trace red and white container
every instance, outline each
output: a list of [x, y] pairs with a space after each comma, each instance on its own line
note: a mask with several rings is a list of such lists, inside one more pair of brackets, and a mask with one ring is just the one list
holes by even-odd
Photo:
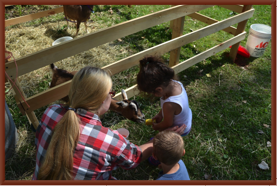
[[262, 56], [265, 50], [268, 45], [271, 38], [271, 27], [267, 25], [261, 24], [252, 24], [250, 27], [249, 34], [246, 45], [246, 48], [249, 52], [252, 57], [258, 57]]
[[129, 131], [127, 129], [123, 128], [118, 128], [117, 130], [119, 134], [121, 134], [123, 137], [128, 138], [129, 134]]

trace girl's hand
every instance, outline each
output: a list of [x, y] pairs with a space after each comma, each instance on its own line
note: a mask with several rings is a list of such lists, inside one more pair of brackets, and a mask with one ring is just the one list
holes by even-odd
[[181, 133], [182, 135], [185, 129], [186, 129], [187, 125], [184, 124], [180, 126], [181, 127], [177, 126], [171, 127], [165, 130], [175, 131], [173, 132], [175, 132], [181, 135]]
[[162, 115], [158, 114], [151, 119], [154, 120], [155, 118], [156, 122], [156, 123], [160, 123], [161, 122], [163, 118]]
[[152, 125], [153, 130], [158, 130], [158, 123], [154, 123], [154, 121]]

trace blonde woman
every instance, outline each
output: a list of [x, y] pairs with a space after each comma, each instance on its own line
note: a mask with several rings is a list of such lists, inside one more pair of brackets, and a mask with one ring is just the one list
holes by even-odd
[[125, 169], [135, 168], [143, 160], [150, 156], [152, 152], [152, 142], [147, 143], [140, 146], [131, 143], [118, 133], [108, 128], [102, 126], [99, 116], [105, 113], [109, 108], [112, 96], [114, 96], [114, 92], [111, 92], [112, 85], [112, 81], [109, 75], [102, 69], [91, 67], [85, 67], [78, 72], [73, 78], [69, 94], [69, 106], [63, 105], [55, 104], [47, 108], [42, 117], [39, 127], [37, 128], [35, 141], [37, 146], [36, 165], [35, 171], [33, 176], [33, 180], [83, 180], [114, 179], [111, 174], [112, 170], [119, 166]]

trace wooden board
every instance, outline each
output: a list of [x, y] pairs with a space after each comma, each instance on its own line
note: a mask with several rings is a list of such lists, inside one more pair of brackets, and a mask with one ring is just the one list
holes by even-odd
[[[177, 74], [199, 62], [221, 51], [238, 42], [243, 40], [245, 38], [246, 34], [246, 32], [244, 32], [222, 43], [221, 44], [207, 50], [193, 57], [174, 66], [172, 68], [175, 72]], [[128, 96], [128, 98], [130, 98], [138, 94], [139, 94], [139, 89], [138, 91], [137, 85], [135, 85], [125, 90]], [[115, 97], [116, 99], [120, 99], [120, 95], [121, 96], [118, 92]]]
[[197, 40], [221, 30], [225, 28], [249, 18], [253, 16], [254, 10], [250, 10], [250, 11], [234, 16], [222, 21], [217, 22], [213, 24], [187, 34], [174, 39], [168, 41], [150, 48], [118, 61], [114, 63], [108, 65], [102, 68], [109, 70], [113, 74], [115, 74], [139, 64], [139, 60], [141, 60], [144, 56], [149, 55], [161, 55], [165, 53]]
[[[199, 13], [195, 13], [188, 15], [190, 17], [198, 20], [207, 24], [212, 24], [218, 22], [218, 20], [213, 19], [209, 17], [203, 15]], [[236, 33], [236, 28], [231, 26], [222, 30], [226, 32], [227, 32], [233, 35], [237, 34]]]
[[69, 89], [70, 89], [71, 81], [70, 81], [59, 85], [53, 88], [51, 88], [45, 91], [35, 95], [26, 99], [26, 101], [30, 107], [26, 107], [28, 106], [23, 102], [20, 102], [22, 103], [17, 106], [23, 105], [25, 111], [28, 112], [35, 110], [55, 101], [62, 98], [67, 95], [68, 95]]
[[[27, 114], [27, 119], [28, 119], [30, 124], [32, 124], [35, 129], [36, 129], [39, 124], [39, 122], [36, 116], [35, 115], [34, 111], [25, 112], [25, 110], [22, 103], [26, 106], [25, 102], [24, 104], [24, 98], [26, 101], [26, 97], [24, 93], [23, 92], [22, 88], [21, 88], [18, 80], [17, 79], [14, 83], [14, 86], [17, 86], [15, 87], [14, 88], [15, 95], [15, 99], [22, 114]], [[11, 81], [10, 84], [13, 84]]]
[[[134, 95], [138, 95], [140, 92], [137, 87], [137, 85], [133, 85], [133, 86], [126, 89], [125, 90], [126, 93], [128, 98], [130, 98], [134, 96]], [[119, 93], [117, 93], [114, 98], [117, 100], [122, 100], [122, 97], [121, 92]]]
[[[171, 22], [172, 35], [172, 39], [173, 39], [182, 35], [183, 35], [184, 25], [184, 23], [185, 17], [181, 17], [181, 18], [176, 19], [172, 21]], [[177, 64], [179, 61], [180, 53], [180, 49], [182, 48], [178, 47], [180, 48], [177, 48], [171, 51], [170, 52], [169, 66], [173, 66]]]
[[[234, 16], [225, 20], [218, 22], [190, 33], [171, 40], [143, 51], [135, 54], [124, 59], [109, 65], [102, 68], [107, 69], [113, 74], [120, 72], [133, 66], [138, 64], [139, 60], [143, 58], [144, 56], [153, 54], [157, 55], [161, 55], [169, 51], [177, 48], [182, 46], [221, 30], [225, 28], [249, 18], [253, 16], [254, 11], [253, 9], [238, 15]], [[34, 110], [41, 107], [46, 105], [63, 97], [67, 95], [70, 87], [71, 81], [68, 81], [58, 86], [31, 97], [26, 100], [31, 107], [29, 110]], [[24, 103], [22, 104], [27, 106]]]
[[[236, 44], [232, 46], [230, 53], [230, 57], [234, 60], [232, 61], [235, 62], [236, 57], [240, 42], [236, 43]], [[248, 19], [245, 20], [240, 22], [237, 27], [236, 34], [237, 35], [243, 32], [245, 29]], [[243, 9], [243, 13], [244, 12], [251, 10], [249, 9], [254, 10], [252, 7], [252, 5], [244, 5]]]
[[6, 20], [5, 21], [5, 27], [29, 21], [43, 17], [59, 13], [63, 12], [63, 7], [58, 7], [60, 8], [57, 8], [45, 11], [32, 14], [19, 17]]
[[214, 55], [219, 52], [227, 48], [232, 45], [245, 39], [246, 33], [247, 32], [244, 32], [228, 40], [223, 42], [216, 46], [209, 49], [182, 62], [172, 67], [174, 70], [176, 74], [181, 72], [186, 69], [203, 60], [209, 57]]
[[[148, 15], [144, 16], [122, 23], [116, 25], [90, 34], [85, 35], [63, 43], [58, 45], [53, 46], [48, 48], [26, 56], [19, 59], [17, 59], [18, 73], [19, 76], [35, 70], [48, 65], [55, 62], [74, 55], [92, 48], [120, 38], [137, 32], [171, 20], [190, 14], [196, 11], [202, 10], [212, 6], [213, 5], [188, 5], [184, 6], [180, 5], [182, 6], [177, 6]], [[16, 73], [15, 64], [10, 62], [5, 64], [7, 74], [12, 78], [14, 78]]]

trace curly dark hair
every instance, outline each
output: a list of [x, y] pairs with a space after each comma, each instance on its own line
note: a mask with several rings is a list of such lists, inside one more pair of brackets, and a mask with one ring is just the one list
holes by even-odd
[[140, 70], [137, 76], [137, 81], [138, 89], [141, 91], [149, 93], [153, 93], [157, 87], [167, 87], [170, 82], [171, 79], [176, 79], [175, 73], [173, 69], [167, 66], [164, 62], [162, 58], [155, 56], [148, 56], [150, 57], [146, 57], [139, 61], [140, 63]]

